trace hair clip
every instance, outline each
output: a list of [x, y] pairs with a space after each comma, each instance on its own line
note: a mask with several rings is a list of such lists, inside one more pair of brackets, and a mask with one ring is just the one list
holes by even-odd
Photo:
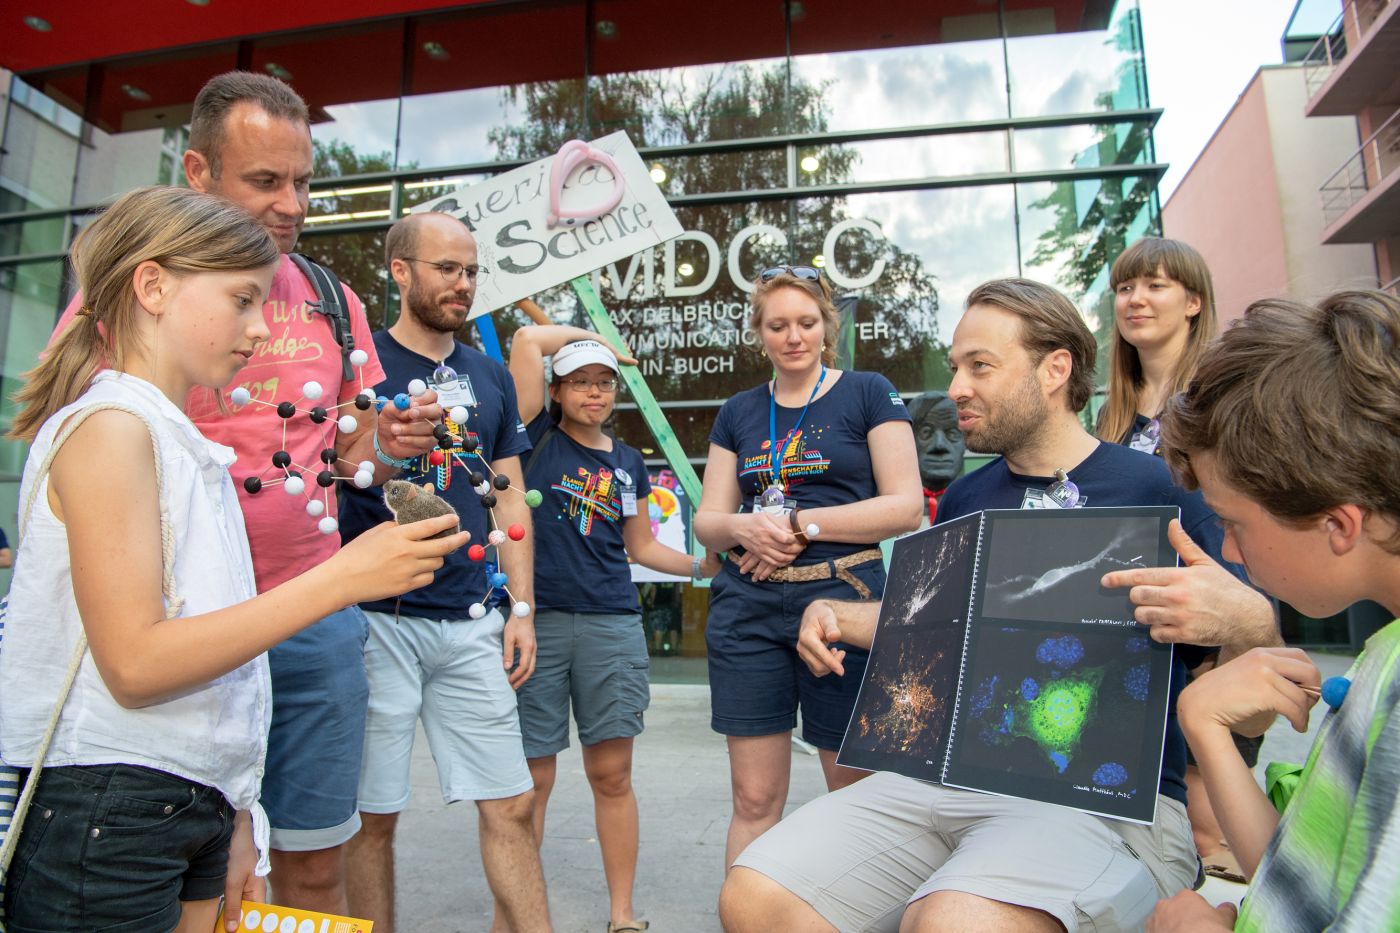
[[91, 306], [83, 305], [75, 312], [76, 316], [93, 317], [95, 314], [94, 310]]
[[[565, 143], [556, 155], [550, 168], [550, 205], [546, 220], [550, 228], [560, 225], [571, 226], [597, 219], [615, 209], [622, 200], [626, 185], [621, 171], [610, 155], [597, 147], [575, 139]], [[605, 201], [587, 208], [565, 209], [561, 204], [562, 193], [565, 182], [574, 169], [591, 161], [605, 167], [611, 172], [612, 187]]]

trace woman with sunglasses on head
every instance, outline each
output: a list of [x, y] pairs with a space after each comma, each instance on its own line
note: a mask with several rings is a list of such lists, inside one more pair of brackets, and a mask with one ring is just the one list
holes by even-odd
[[[1160, 456], [1158, 417], [1173, 396], [1186, 389], [1217, 330], [1212, 280], [1205, 259], [1190, 245], [1176, 240], [1149, 237], [1140, 239], [1119, 256], [1111, 269], [1110, 282], [1115, 298], [1116, 335], [1111, 343], [1108, 390], [1096, 430], [1100, 438]], [[1238, 874], [1207, 795], [1202, 778], [1188, 747], [1187, 782], [1189, 815], [1197, 848], [1208, 867], [1218, 864], [1225, 875]], [[1197, 596], [1198, 603], [1211, 603], [1222, 617], [1273, 615], [1266, 599], [1222, 571], [1214, 579], [1210, 596]], [[1262, 737], [1234, 736], [1243, 760], [1251, 767], [1257, 763]], [[1192, 674], [1202, 673], [1218, 664], [1214, 656]]]
[[877, 541], [918, 528], [923, 500], [910, 417], [894, 386], [880, 374], [832, 369], [839, 319], [828, 280], [810, 266], [782, 266], [763, 271], [756, 282], [747, 326], [774, 368], [774, 380], [733, 396], [720, 410], [713, 429], [702, 498], [695, 520], [696, 536], [708, 547], [732, 553], [712, 588], [707, 633], [713, 728], [728, 737], [733, 804], [726, 848], [726, 869], [748, 844], [781, 818], [790, 782], [790, 736], [801, 708], [804, 740], [818, 748], [828, 789], [847, 785], [863, 775], [834, 762], [861, 680], [867, 653], [847, 648], [847, 676], [817, 679], [798, 658], [795, 642], [804, 608], [816, 599], [880, 599], [886, 579]]
[[[638, 850], [638, 812], [631, 782], [632, 747], [649, 703], [648, 651], [627, 557], [651, 569], [681, 577], [712, 577], [719, 571], [719, 560], [712, 552], [703, 560], [661, 544], [655, 537], [648, 513], [649, 483], [641, 453], [605, 432], [620, 387], [618, 356], [594, 333], [566, 326], [525, 326], [514, 334], [510, 363], [521, 417], [534, 448], [525, 461], [526, 482], [545, 497], [535, 512], [535, 576], [537, 659], [534, 675], [517, 692], [524, 749], [536, 789], [534, 818], [537, 838], [542, 844], [546, 809], [555, 778], [557, 753], [569, 745], [568, 714], [572, 702], [586, 772], [594, 798], [596, 826], [610, 898], [609, 933], [646, 930], [648, 922], [635, 919], [632, 897]], [[552, 356], [552, 378], [546, 390], [543, 360]]]

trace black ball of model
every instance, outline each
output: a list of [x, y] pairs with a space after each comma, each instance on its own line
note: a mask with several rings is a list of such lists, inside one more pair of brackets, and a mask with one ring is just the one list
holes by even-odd
[[332, 447], [328, 447], [323, 449], [320, 454], [320, 458], [324, 463], [333, 464], [338, 460], [338, 454], [336, 449]]
[[296, 413], [296, 409], [294, 404], [289, 401], [284, 401], [279, 404], [277, 408], [278, 415], [284, 419], [291, 419]]
[[280, 469], [284, 469], [290, 465], [291, 459], [290, 453], [284, 450], [279, 450], [273, 454], [272, 459], [273, 466]]
[[317, 478], [317, 482], [319, 486], [324, 488], [332, 486], [335, 481], [334, 473], [330, 470], [323, 470], [318, 473]]
[[312, 408], [309, 413], [309, 417], [313, 423], [320, 424], [325, 422], [327, 418], [327, 412], [325, 408], [317, 406]]
[[510, 487], [510, 479], [506, 475], [497, 473], [492, 481], [492, 485], [498, 490], [504, 491]]
[[490, 493], [486, 493], [480, 497], [480, 502], [483, 507], [488, 509], [496, 507], [497, 501], [496, 496]]
[[262, 488], [262, 482], [258, 477], [250, 476], [244, 480], [243, 485], [246, 491], [250, 494], [257, 494]]

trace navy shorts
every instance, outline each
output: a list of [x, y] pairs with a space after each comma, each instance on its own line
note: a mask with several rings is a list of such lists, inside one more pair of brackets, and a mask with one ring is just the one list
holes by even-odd
[[310, 851], [335, 847], [349, 840], [359, 830], [358, 788], [366, 729], [369, 691], [364, 656], [369, 624], [360, 608], [353, 606], [326, 617], [271, 649], [268, 654], [271, 675], [273, 707], [261, 801], [271, 826], [271, 847], [282, 851]]
[[[723, 571], [712, 581], [706, 634], [713, 730], [728, 736], [761, 736], [795, 729], [799, 707], [802, 715], [802, 738], [819, 749], [838, 750], [853, 710], [869, 653], [837, 643], [847, 651], [844, 676], [815, 677], [796, 654], [796, 641], [804, 608], [817, 599], [857, 601], [864, 598], [850, 584], [838, 579], [791, 583], [755, 582], [737, 572], [733, 563], [725, 562]], [[848, 570], [869, 588], [875, 600], [881, 598], [886, 580], [882, 561], [874, 560]]]
[[175, 929], [182, 912], [180, 902], [214, 899], [222, 895], [235, 811], [218, 790], [152, 768], [118, 765], [52, 767], [43, 770], [6, 880], [5, 905], [9, 933], [103, 930], [107, 933], [158, 933]]

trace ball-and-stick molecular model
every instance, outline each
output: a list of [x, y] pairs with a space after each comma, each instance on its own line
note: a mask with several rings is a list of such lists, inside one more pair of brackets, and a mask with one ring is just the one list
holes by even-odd
[[[328, 409], [316, 404], [325, 394], [319, 382], [309, 381], [302, 386], [302, 396], [296, 401], [284, 401], [277, 404], [254, 398], [246, 387], [237, 387], [230, 394], [230, 400], [237, 409], [253, 403], [275, 409], [281, 420], [282, 444], [272, 456], [270, 465], [257, 475], [244, 478], [241, 485], [250, 494], [256, 494], [268, 487], [281, 485], [286, 495], [305, 498], [305, 512], [317, 522], [318, 531], [329, 536], [339, 530], [338, 518], [331, 513], [330, 491], [336, 482], [352, 481], [359, 489], [374, 486], [374, 463], [368, 460], [355, 463], [340, 458], [329, 433], [332, 423], [341, 433], [352, 434], [359, 430], [359, 422], [353, 414], [339, 412], [352, 406], [362, 411], [369, 410], [375, 403], [374, 394], [364, 388], [363, 367], [368, 361], [368, 354], [362, 349], [351, 351], [349, 360], [359, 373], [361, 389], [354, 398]], [[319, 464], [315, 467], [294, 463], [286, 447], [288, 421], [302, 414], [324, 431]], [[345, 464], [354, 469], [337, 475], [335, 466]], [[297, 407], [302, 400], [313, 404], [308, 408]], [[308, 475], [316, 488], [309, 488]], [[280, 474], [269, 479], [269, 472]]]
[[[244, 490], [253, 495], [267, 487], [280, 485], [288, 495], [306, 497], [305, 509], [323, 534], [334, 534], [340, 527], [331, 512], [330, 490], [336, 482], [351, 482], [362, 490], [374, 485], [375, 464], [368, 460], [353, 464], [353, 472], [338, 475], [333, 468], [337, 463], [350, 464], [337, 455], [327, 427], [319, 470], [294, 463], [286, 448], [287, 422], [301, 414], [317, 425], [330, 425], [333, 412], [353, 405], [356, 409], [381, 411], [387, 404], [406, 412], [430, 387], [423, 379], [410, 380], [406, 390], [392, 397], [378, 396], [364, 386], [363, 367], [369, 360], [364, 350], [354, 350], [349, 359], [359, 372], [361, 389], [354, 398], [329, 410], [323, 407], [299, 408], [295, 402], [271, 403], [252, 398], [248, 390], [240, 387], [230, 394], [235, 407], [253, 403], [275, 408], [282, 421], [282, 445], [261, 474], [243, 479]], [[514, 523], [503, 529], [495, 513], [499, 495], [510, 491], [521, 495], [528, 508], [539, 506], [543, 497], [539, 491], [520, 489], [481, 456], [479, 438], [467, 428], [471, 413], [467, 406], [455, 404], [447, 412], [443, 422], [431, 422], [437, 446], [420, 457], [400, 463], [404, 470], [418, 469], [432, 475], [438, 488], [446, 492], [454, 480], [454, 467], [460, 467], [487, 514], [487, 544], [474, 543], [468, 550], [468, 557], [474, 562], [487, 562], [489, 548], [495, 549], [494, 560], [487, 564], [487, 593], [467, 610], [473, 619], [483, 617], [498, 591], [509, 600], [514, 617], [529, 616], [532, 607], [510, 593], [507, 574], [498, 569], [500, 547], [525, 539], [525, 526]], [[443, 364], [432, 375], [433, 388], [441, 389], [459, 384], [458, 373]], [[350, 435], [360, 428], [355, 415], [345, 414], [334, 420], [339, 430]], [[319, 383], [309, 382], [303, 386], [301, 399], [315, 403], [324, 393]], [[307, 475], [313, 476], [317, 489], [309, 487]], [[269, 471], [279, 474], [267, 480]]]

